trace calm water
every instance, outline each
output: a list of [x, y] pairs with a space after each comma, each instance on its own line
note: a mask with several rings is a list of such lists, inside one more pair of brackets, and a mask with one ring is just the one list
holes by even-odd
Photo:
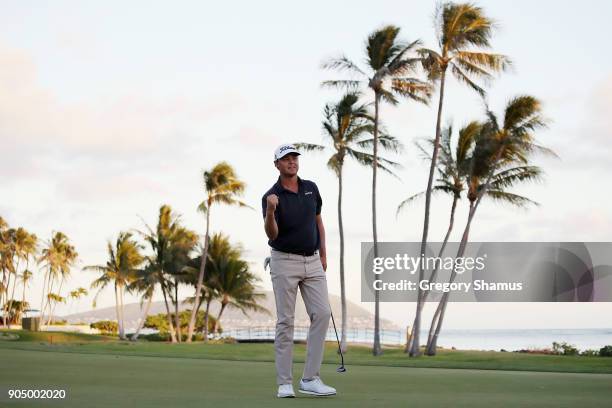
[[[575, 346], [580, 350], [591, 349], [597, 350], [606, 345], [612, 345], [612, 329], [534, 329], [492, 330], [458, 330], [449, 329], [444, 331], [438, 341], [439, 346], [461, 349], [496, 350], [505, 349], [509, 351], [521, 349], [540, 348], [552, 348], [552, 342], [566, 342]], [[421, 336], [427, 336], [426, 332]]]
[[[606, 345], [612, 345], [612, 328], [608, 329], [522, 329], [502, 330], [498, 329], [478, 330], [448, 329], [442, 331], [437, 345], [448, 348], [453, 347], [466, 350], [497, 350], [504, 349], [510, 351], [523, 349], [546, 348], [552, 348], [552, 342], [566, 342], [575, 346], [580, 350], [591, 349], [597, 350]], [[406, 331], [382, 331], [382, 340], [383, 344], [404, 344], [406, 340]], [[352, 332], [348, 331], [348, 340], [353, 342], [372, 343], [373, 339], [373, 330], [357, 330]], [[422, 331], [420, 340], [422, 344], [426, 343], [428, 331]], [[336, 338], [332, 329], [328, 334], [327, 339], [332, 341]]]
[[[481, 330], [470, 330], [448, 329], [443, 331], [437, 345], [448, 348], [453, 347], [466, 350], [497, 350], [504, 349], [510, 351], [523, 349], [546, 348], [552, 348], [552, 342], [566, 342], [575, 346], [580, 350], [591, 349], [597, 350], [606, 345], [612, 345], [612, 329], [523, 329], [501, 330], [497, 329]], [[274, 327], [244, 328], [227, 330], [224, 334], [239, 339], [274, 339]], [[348, 329], [347, 334], [348, 342], [365, 343], [373, 343], [373, 329]], [[406, 331], [382, 331], [381, 338], [383, 344], [396, 345], [403, 345], [406, 340]], [[295, 327], [294, 340], [306, 340], [308, 327]], [[335, 334], [333, 328], [328, 331], [326, 340], [331, 341], [336, 341]], [[427, 331], [421, 331], [421, 344], [426, 342]]]

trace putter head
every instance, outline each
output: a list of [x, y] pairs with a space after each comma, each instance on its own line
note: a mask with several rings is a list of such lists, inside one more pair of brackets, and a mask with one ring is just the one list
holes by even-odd
[[346, 369], [343, 364], [342, 366], [338, 367], [336, 371], [339, 373], [343, 373], [346, 372]]
[[264, 261], [264, 271], [267, 270], [267, 269], [270, 264], [271, 257], [266, 257]]

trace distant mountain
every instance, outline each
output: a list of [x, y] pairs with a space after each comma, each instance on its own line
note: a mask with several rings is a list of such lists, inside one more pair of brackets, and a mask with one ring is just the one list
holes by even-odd
[[[266, 297], [260, 300], [259, 304], [269, 310], [270, 314], [251, 312], [246, 316], [237, 309], [229, 308], [225, 310], [222, 319], [222, 325], [224, 329], [264, 326], [275, 326], [276, 312], [273, 291], [264, 291]], [[90, 323], [101, 320], [116, 320], [116, 314], [115, 307], [107, 307], [86, 312], [67, 315], [60, 317], [71, 323], [83, 322]], [[348, 328], [373, 328], [373, 314], [362, 307], [352, 302], [347, 302]], [[134, 329], [137, 325], [142, 313], [139, 303], [124, 304], [124, 317], [127, 329]], [[306, 326], [310, 323], [302, 298], [298, 295], [296, 304], [295, 319], [295, 326]], [[339, 330], [340, 326], [341, 308], [340, 296], [330, 295], [329, 300]], [[163, 300], [151, 303], [150, 315], [166, 312]], [[400, 330], [398, 326], [385, 319], [381, 319], [381, 328], [388, 330]], [[211, 314], [216, 317], [220, 306], [218, 302], [212, 302], [211, 307]], [[180, 310], [190, 308], [190, 305], [180, 305]]]

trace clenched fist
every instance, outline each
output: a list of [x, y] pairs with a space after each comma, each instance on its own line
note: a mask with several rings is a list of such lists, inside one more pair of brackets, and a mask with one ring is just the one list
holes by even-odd
[[274, 194], [271, 194], [266, 197], [267, 203], [267, 211], [274, 212], [278, 205], [278, 196]]

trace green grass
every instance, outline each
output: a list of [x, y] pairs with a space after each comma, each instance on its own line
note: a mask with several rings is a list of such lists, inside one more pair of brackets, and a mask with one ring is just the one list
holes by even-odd
[[[553, 373], [510, 371], [461, 370], [379, 366], [350, 365], [346, 374], [335, 373], [336, 364], [324, 364], [320, 373], [325, 381], [337, 388], [339, 395], [322, 399], [301, 394], [294, 400], [279, 400], [274, 397], [276, 390], [274, 364], [270, 362], [217, 360], [201, 358], [151, 357], [118, 353], [96, 353], [58, 352], [49, 347], [46, 351], [16, 350], [3, 343], [0, 347], [0, 407], [17, 407], [57, 406], [62, 407], [273, 407], [278, 406], [307, 407], [316, 406], [335, 407], [438, 407], [442, 406], [469, 407], [588, 407], [608, 406], [612, 395], [612, 374]], [[68, 397], [62, 401], [7, 400], [8, 388], [43, 389], [65, 389]], [[238, 345], [231, 350], [235, 353], [247, 353], [251, 358], [253, 350], [269, 350], [258, 345]], [[294, 364], [294, 383], [297, 383], [303, 364]], [[179, 349], [169, 345], [156, 345], [168, 349]], [[132, 350], [140, 350], [139, 346], [125, 346]], [[194, 350], [202, 345], [193, 345]]]
[[[112, 337], [71, 333], [12, 331], [21, 337], [16, 341], [0, 341], [0, 348], [30, 351], [48, 351], [68, 353], [128, 356], [166, 357], [192, 359], [274, 362], [273, 344], [170, 344], [159, 342], [121, 342]], [[600, 357], [542, 355], [485, 351], [470, 351], [448, 350], [441, 351], [434, 357], [408, 358], [401, 348], [385, 348], [383, 356], [374, 358], [367, 347], [352, 346], [346, 356], [346, 365], [402, 367], [451, 368], [472, 369], [555, 372], [594, 373], [605, 373], [612, 374], [612, 358]], [[327, 343], [324, 363], [336, 364], [338, 360], [335, 343]], [[305, 354], [305, 345], [296, 345], [294, 356], [295, 362], [304, 362]]]

